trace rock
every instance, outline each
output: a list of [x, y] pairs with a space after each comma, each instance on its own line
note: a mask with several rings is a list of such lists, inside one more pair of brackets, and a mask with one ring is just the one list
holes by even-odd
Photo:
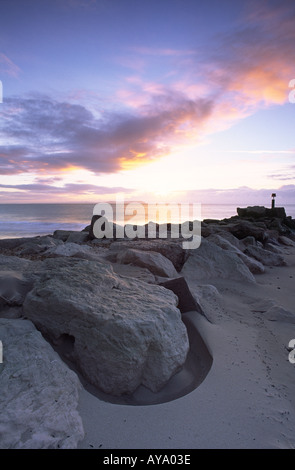
[[246, 208], [237, 208], [237, 212], [239, 216], [239, 217], [250, 218], [258, 219], [261, 218], [278, 218], [283, 219], [286, 217], [286, 213], [284, 207], [266, 208], [263, 206], [249, 206]]
[[208, 239], [209, 241], [214, 243], [219, 246], [223, 249], [231, 252], [236, 254], [245, 264], [253, 274], [260, 274], [265, 272], [264, 266], [258, 261], [248, 256], [244, 253], [238, 248], [230, 243], [226, 238], [224, 238], [218, 234], [209, 236]]
[[243, 242], [244, 248], [245, 250], [245, 246], [247, 247], [249, 245], [254, 246], [258, 245], [257, 244], [256, 240], [254, 236], [248, 236], [242, 239], [241, 240], [242, 244]]
[[250, 206], [246, 208], [237, 208], [237, 212], [239, 217], [243, 217], [258, 218], [266, 217], [266, 208], [263, 206]]
[[221, 230], [216, 234], [223, 238], [227, 240], [232, 245], [239, 249], [241, 251], [243, 251], [245, 247], [244, 246], [243, 241], [238, 239], [238, 238], [231, 233], [225, 230]]
[[264, 246], [263, 248], [266, 250], [273, 252], [273, 253], [282, 254], [284, 253], [282, 248], [280, 248], [275, 244], [267, 242]]
[[204, 313], [198, 303], [192, 295], [190, 291], [187, 283], [184, 277], [178, 277], [180, 278], [170, 280], [159, 284], [167, 289], [171, 290], [177, 295], [178, 299], [178, 304], [177, 306], [182, 313], [192, 311], [196, 311], [200, 313]]
[[30, 260], [26, 259], [17, 257], [18, 256], [13, 256], [1, 255], [0, 253], [0, 270], [3, 271], [14, 271], [25, 272], [30, 269], [33, 264], [34, 263]]
[[159, 253], [151, 251], [142, 251], [134, 249], [128, 249], [124, 251], [119, 253], [118, 253], [116, 258], [117, 262], [124, 264], [130, 264], [141, 267], [149, 269], [149, 271], [155, 275], [166, 277], [177, 277], [178, 273], [173, 265], [170, 260], [169, 260]]
[[278, 239], [279, 243], [284, 244], [282, 245], [294, 247], [295, 245], [294, 241], [289, 238], [285, 236], [282, 235], [278, 237]]
[[66, 241], [67, 243], [71, 242], [72, 243], [77, 243], [77, 244], [86, 242], [88, 239], [88, 234], [86, 231], [82, 232], [76, 231], [72, 231], [68, 237]]
[[161, 389], [180, 368], [184, 364], [189, 347], [186, 329], [181, 319], [181, 314], [177, 308], [177, 297], [170, 291], [162, 287], [125, 277], [121, 278], [114, 273], [111, 267], [101, 263], [71, 258], [44, 259], [45, 271], [26, 298], [23, 306], [25, 315], [35, 323], [38, 328], [53, 341], [57, 341], [66, 334], [73, 339], [71, 358], [85, 377], [93, 384], [103, 391], [112, 395], [131, 394], [141, 384], [155, 392]]
[[265, 241], [266, 237], [266, 226], [263, 224], [261, 224], [265, 226], [259, 226], [258, 223], [252, 223], [246, 220], [243, 220], [239, 222], [239, 223], [227, 226], [227, 230], [237, 237], [240, 240], [245, 238], [249, 236], [253, 236], [256, 240], [263, 242]]
[[266, 319], [270, 321], [274, 321], [294, 324], [295, 322], [295, 314], [291, 312], [286, 310], [282, 307], [280, 306], [274, 305], [266, 311], [265, 316]]
[[223, 249], [206, 239], [202, 239], [202, 242], [199, 248], [194, 250], [190, 250], [190, 255], [183, 268], [181, 273], [189, 283], [190, 280], [196, 281], [218, 279], [226, 279], [236, 281], [241, 281], [255, 283], [255, 280], [252, 274], [248, 268], [236, 253], [232, 253]]
[[143, 251], [150, 251], [157, 252], [161, 254], [166, 258], [172, 262], [176, 270], [180, 272], [186, 260], [188, 255], [187, 250], [183, 249], [182, 244], [176, 241], [168, 240], [131, 240], [127, 241], [119, 241], [112, 243], [110, 249], [110, 253], [118, 253], [124, 249], [129, 248], [135, 249]]
[[55, 230], [53, 234], [53, 238], [56, 239], [63, 241], [63, 242], [67, 241], [68, 238], [72, 232], [73, 231], [63, 230]]
[[95, 255], [95, 254], [94, 250], [90, 247], [86, 245], [87, 246], [82, 246], [76, 243], [67, 242], [63, 244], [53, 248], [48, 249], [45, 253], [46, 256], [57, 257], [63, 256], [64, 257], [80, 256], [85, 255], [86, 259], [93, 259]]
[[119, 276], [124, 276], [134, 278], [151, 284], [155, 284], [159, 283], [157, 282], [155, 277], [148, 269], [135, 266], [114, 263], [113, 262], [112, 267], [115, 273], [121, 275]]
[[295, 230], [295, 219], [291, 219], [293, 218], [291, 216], [287, 216], [283, 221], [284, 225], [293, 230]]
[[26, 254], [36, 254], [43, 253], [47, 250], [51, 248], [56, 248], [54, 247], [58, 246], [63, 243], [62, 241], [49, 236], [44, 236], [46, 237], [37, 237], [33, 238], [28, 241], [28, 240], [17, 247], [14, 251], [14, 253], [18, 255], [19, 254], [23, 255]]
[[285, 261], [282, 255], [268, 251], [258, 246], [248, 246], [244, 253], [251, 257], [252, 257], [266, 266], [282, 266], [286, 265]]
[[104, 216], [103, 218], [104, 220], [100, 227], [100, 224], [99, 227], [102, 233], [102, 236], [100, 237], [97, 236], [97, 230], [96, 228], [96, 233], [94, 233], [94, 228], [96, 221], [103, 217], [101, 215], [93, 215], [91, 221], [90, 228], [88, 232], [88, 238], [89, 240], [100, 239], [100, 240], [105, 238], [110, 239], [116, 239], [117, 233], [117, 224], [113, 222], [109, 222]]
[[55, 246], [61, 242], [57, 240], [50, 236], [39, 236], [35, 237], [27, 238], [7, 239], [0, 240], [0, 248], [11, 250], [16, 254], [30, 254], [39, 253], [46, 250], [50, 247]]
[[224, 301], [222, 296], [214, 285], [206, 284], [196, 285], [195, 281], [189, 281], [190, 290], [204, 313], [204, 315], [210, 323], [217, 323], [225, 317], [226, 313], [226, 308], [224, 305]]
[[22, 238], [4, 239], [0, 239], [0, 248], [7, 249], [14, 249], [19, 246], [27, 242], [31, 242], [32, 240], [32, 238], [26, 237], [27, 238]]
[[75, 373], [68, 368], [36, 329], [30, 321], [22, 320], [0, 319], [0, 335], [3, 345], [3, 362], [0, 366], [1, 408], [0, 449], [71, 449], [76, 447], [79, 441], [83, 439], [84, 433], [81, 419], [77, 411], [80, 383]]
[[0, 308], [5, 305], [14, 306], [18, 306], [22, 305], [26, 295], [33, 287], [33, 283], [29, 280], [21, 273], [17, 271], [0, 271]]

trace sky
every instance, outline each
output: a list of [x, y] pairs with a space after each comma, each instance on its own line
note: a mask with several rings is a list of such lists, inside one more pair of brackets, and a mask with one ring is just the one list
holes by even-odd
[[45, 0], [0, 0], [0, 203], [67, 202], [87, 202], [114, 201], [117, 196], [126, 200], [214, 203], [231, 203], [270, 204], [270, 194], [276, 191], [279, 204], [295, 203], [295, 1], [242, 0]]

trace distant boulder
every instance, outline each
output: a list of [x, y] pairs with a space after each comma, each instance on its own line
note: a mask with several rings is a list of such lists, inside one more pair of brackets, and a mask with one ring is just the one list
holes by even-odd
[[284, 219], [286, 216], [285, 208], [283, 207], [267, 208], [263, 206], [249, 206], [246, 208], [237, 208], [237, 212], [239, 217], [246, 218], [252, 218], [256, 219], [265, 218], [279, 218]]

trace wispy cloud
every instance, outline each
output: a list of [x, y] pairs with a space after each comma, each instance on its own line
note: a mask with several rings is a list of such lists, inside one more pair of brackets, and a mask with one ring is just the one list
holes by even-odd
[[177, 143], [187, 132], [186, 126], [199, 125], [211, 114], [212, 102], [204, 100], [192, 101], [180, 95], [170, 98], [164, 95], [152, 106], [146, 107], [144, 114], [119, 114], [113, 113], [105, 114], [102, 119], [97, 119], [85, 107], [64, 102], [58, 102], [50, 98], [8, 98], [3, 105], [3, 122], [1, 127], [2, 141], [11, 142], [0, 146], [0, 171], [5, 174], [13, 174], [38, 171], [54, 172], [75, 167], [89, 170], [95, 173], [115, 172], [123, 168], [143, 163], [169, 153], [169, 147], [173, 142]]
[[218, 37], [219, 46], [211, 56], [211, 66], [207, 63], [207, 70], [211, 75], [212, 84], [218, 84], [224, 90], [238, 94], [240, 100], [245, 102], [248, 106], [260, 104], [281, 104], [287, 101], [288, 95], [288, 84], [294, 73], [295, 51], [293, 46], [295, 39], [294, 21], [295, 17], [295, 3], [288, 1], [284, 1], [271, 8], [270, 3], [264, 2], [259, 5], [254, 2], [247, 18], [243, 18], [243, 23], [236, 29]]
[[3, 53], [0, 52], [0, 74], [7, 75], [11, 77], [17, 78], [19, 75], [21, 71], [19, 67], [8, 57]]
[[178, 57], [191, 56], [195, 56], [197, 52], [193, 49], [189, 50], [181, 49], [161, 48], [155, 47], [146, 47], [132, 46], [134, 47], [129, 47], [129, 50], [138, 54], [142, 55], [151, 56]]

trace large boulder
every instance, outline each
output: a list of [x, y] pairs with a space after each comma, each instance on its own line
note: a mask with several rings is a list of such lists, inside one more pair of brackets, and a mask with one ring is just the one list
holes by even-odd
[[286, 217], [286, 213], [284, 207], [267, 208], [263, 206], [249, 206], [246, 208], [237, 208], [237, 212], [239, 216], [239, 217], [246, 218], [260, 219], [261, 218], [279, 218], [283, 219]]
[[265, 241], [267, 237], [265, 224], [261, 222], [252, 223], [251, 221], [241, 219], [240, 223], [230, 224], [225, 228], [236, 237], [241, 240], [249, 236], [253, 236], [257, 240], [261, 242]]
[[45, 270], [27, 296], [23, 306], [25, 315], [34, 322], [39, 329], [53, 341], [59, 342], [67, 338], [72, 346], [71, 358], [90, 382], [106, 393], [117, 395], [132, 393], [141, 383], [154, 392], [161, 389], [180, 368], [184, 364], [189, 347], [186, 329], [182, 321], [180, 312], [177, 308], [177, 297], [170, 291], [160, 286], [148, 284], [142, 281], [116, 275], [110, 266], [97, 262], [68, 258], [47, 259], [43, 262]]
[[0, 366], [1, 407], [0, 428], [0, 449], [49, 449], [62, 448], [67, 449], [76, 448], [78, 441], [83, 439], [84, 433], [81, 419], [77, 411], [80, 383], [75, 373], [66, 366], [29, 320], [20, 320], [0, 319], [0, 337], [3, 344], [3, 362]]
[[142, 251], [134, 249], [127, 249], [122, 252], [118, 253], [117, 258], [117, 262], [124, 264], [130, 264], [141, 267], [149, 269], [149, 271], [155, 275], [166, 277], [177, 277], [178, 273], [170, 260], [169, 260], [158, 252], [148, 251]]
[[265, 249], [258, 246], [251, 246], [249, 245], [245, 251], [245, 252], [248, 256], [252, 257], [266, 266], [282, 266], [286, 265], [286, 263], [283, 256]]
[[86, 259], [95, 259], [99, 252], [99, 248], [93, 248], [87, 245], [81, 245], [77, 243], [67, 242], [55, 247], [50, 248], [43, 254], [49, 257], [78, 257]]
[[77, 243], [77, 244], [86, 242], [88, 239], [88, 233], [85, 231], [72, 231], [69, 235], [66, 241], [68, 244], [68, 242], [73, 243]]
[[199, 248], [194, 250], [190, 250], [190, 255], [182, 270], [182, 275], [188, 280], [199, 281], [217, 279], [224, 279], [254, 283], [255, 279], [249, 269], [237, 254], [223, 249], [206, 239], [202, 239], [202, 242]]
[[144, 251], [151, 251], [160, 253], [173, 263], [174, 266], [177, 271], [180, 272], [187, 258], [187, 250], [183, 249], [181, 242], [170, 240], [145, 240], [137, 239], [139, 240], [134, 240], [118, 241], [111, 244], [110, 250], [110, 254], [113, 254], [115, 260], [118, 253], [129, 248]]
[[214, 243], [219, 246], [223, 249], [231, 252], [236, 254], [245, 264], [253, 274], [260, 274], [265, 272], [265, 269], [262, 263], [248, 256], [243, 252], [235, 245], [233, 245], [230, 241], [219, 234], [215, 234], [208, 236], [207, 240]]
[[50, 247], [54, 247], [63, 242], [50, 236], [38, 236], [36, 237], [26, 238], [10, 239], [6, 239], [0, 240], [0, 247], [11, 252], [16, 255], [21, 254], [21, 255], [28, 254], [34, 254], [41, 253], [50, 248]]
[[295, 246], [295, 242], [289, 238], [285, 236], [282, 235], [278, 237], [278, 239], [279, 243], [284, 244], [282, 245], [294, 247]]

